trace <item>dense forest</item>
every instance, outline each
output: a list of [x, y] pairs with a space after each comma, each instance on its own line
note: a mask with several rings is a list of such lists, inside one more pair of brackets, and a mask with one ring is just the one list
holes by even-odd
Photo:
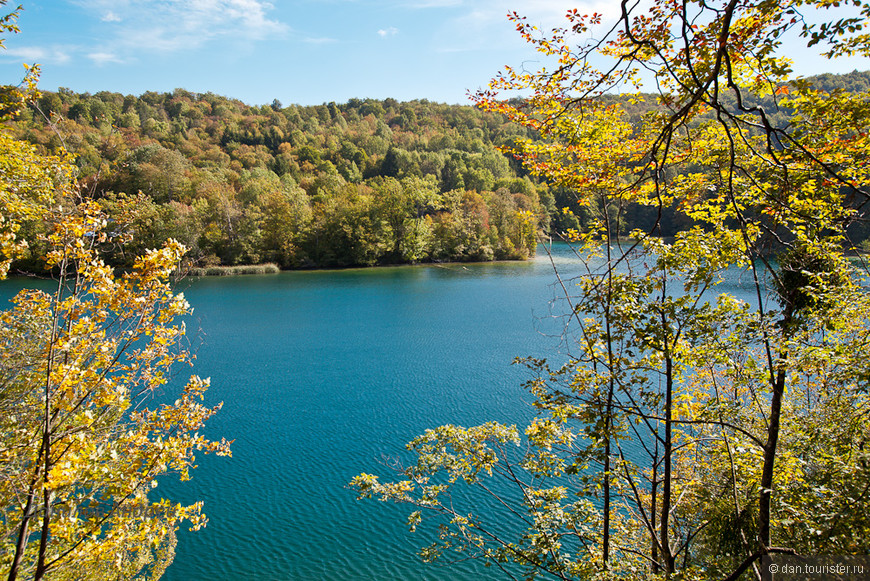
[[[536, 236], [580, 227], [593, 208], [577, 208], [574, 193], [539, 182], [498, 149], [520, 138], [534, 138], [529, 130], [472, 107], [419, 101], [353, 99], [346, 103], [284, 107], [278, 100], [258, 107], [209, 93], [198, 94], [179, 89], [169, 93], [146, 92], [138, 97], [109, 92], [79, 94], [65, 88], [45, 93], [20, 115], [13, 128], [16, 137], [34, 143], [43, 153], [69, 152], [78, 168], [82, 196], [99, 199], [110, 216], [118, 244], [106, 250], [109, 262], [128, 266], [133, 257], [171, 237], [188, 246], [190, 263], [205, 266], [273, 262], [283, 268], [334, 267], [439, 261], [472, 261], [527, 258], [534, 253]], [[810, 79], [819, 89], [858, 92], [870, 89], [870, 72], [822, 76]], [[663, 235], [683, 229], [690, 221], [671, 207], [660, 218]], [[659, 218], [640, 208], [630, 208], [622, 223], [642, 228]], [[623, 102], [628, 118], [636, 118], [653, 108], [653, 98], [645, 102]], [[38, 222], [24, 226], [35, 256], [41, 255]], [[19, 269], [34, 270], [41, 266], [26, 258], [18, 262]], [[777, 114], [778, 123], [788, 124], [788, 110]], [[863, 228], [855, 226], [855, 237], [866, 238]]]
[[449, 106], [422, 101], [408, 102], [361, 100], [307, 107], [282, 105], [252, 106], [211, 94], [195, 94], [179, 89], [171, 93], [146, 93], [138, 97], [116, 93], [78, 94], [64, 89], [43, 93], [38, 102], [20, 116], [14, 131], [49, 154], [65, 149], [76, 159], [83, 196], [98, 198], [127, 242], [110, 251], [109, 261], [120, 265], [171, 236], [191, 248], [190, 258], [202, 265], [273, 262], [285, 268], [328, 267], [433, 261], [524, 259], [534, 252], [537, 231], [548, 228], [555, 204], [547, 188], [517, 174], [516, 168], [496, 147], [526, 133], [497, 116], [466, 106]]

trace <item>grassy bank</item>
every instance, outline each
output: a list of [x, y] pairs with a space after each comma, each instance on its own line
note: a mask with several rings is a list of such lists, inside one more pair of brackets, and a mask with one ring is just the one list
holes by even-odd
[[228, 276], [249, 275], [272, 274], [280, 272], [280, 268], [276, 264], [270, 263], [265, 264], [251, 265], [225, 266], [191, 267], [185, 270], [183, 274], [187, 276], [199, 277], [206, 276]]

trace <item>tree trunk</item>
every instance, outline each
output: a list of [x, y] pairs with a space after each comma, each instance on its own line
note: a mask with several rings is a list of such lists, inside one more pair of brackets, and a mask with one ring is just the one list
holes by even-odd
[[673, 573], [675, 559], [671, 552], [669, 537], [669, 519], [671, 508], [672, 480], [672, 457], [673, 439], [672, 428], [673, 364], [670, 356], [666, 353], [665, 362], [666, 366], [665, 423], [664, 453], [663, 462], [664, 466], [661, 514], [661, 528], [660, 533], [662, 556], [664, 563], [664, 571], [666, 575]]
[[30, 521], [33, 516], [33, 506], [36, 490], [36, 483], [38, 482], [41, 469], [41, 458], [38, 458], [36, 468], [28, 490], [27, 501], [22, 513], [22, 519], [14, 556], [7, 579], [9, 581], [16, 581], [18, 572], [26, 547]]
[[768, 437], [764, 447], [764, 462], [760, 485], [758, 538], [761, 550], [765, 551], [771, 546], [770, 539], [771, 502], [773, 487], [773, 477], [778, 438], [780, 429], [781, 408], [784, 392], [786, 375], [784, 358], [781, 358], [773, 389], [770, 411], [770, 418], [768, 430]]

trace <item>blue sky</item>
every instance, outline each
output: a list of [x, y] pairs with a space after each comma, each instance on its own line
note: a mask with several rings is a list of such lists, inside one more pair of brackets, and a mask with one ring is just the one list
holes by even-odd
[[[270, 104], [276, 98], [285, 104], [312, 104], [368, 97], [404, 100], [420, 98], [449, 103], [467, 103], [466, 92], [484, 85], [504, 64], [535, 66], [536, 54], [517, 34], [505, 14], [514, 9], [545, 29], [561, 24], [566, 9], [576, 7], [585, 12], [612, 13], [618, 6], [617, 0], [591, 0], [581, 3], [550, 0], [21, 0], [24, 8], [19, 21], [22, 33], [6, 38], [6, 53], [0, 55], [0, 83], [14, 84], [22, 77], [22, 62], [42, 64], [41, 87], [50, 91], [64, 86], [78, 92], [105, 90], [137, 95], [148, 90], [167, 91], [180, 87], [195, 92], [211, 92], [243, 100], [250, 104]], [[790, 51], [800, 75], [870, 69], [867, 59], [832, 63], [813, 58], [806, 52]]]

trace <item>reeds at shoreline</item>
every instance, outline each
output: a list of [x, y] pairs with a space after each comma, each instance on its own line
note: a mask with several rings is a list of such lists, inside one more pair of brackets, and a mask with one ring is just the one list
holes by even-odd
[[266, 264], [250, 265], [224, 266], [190, 267], [178, 274], [195, 277], [212, 276], [227, 276], [250, 275], [275, 274], [280, 272], [280, 268], [275, 263], [264, 263]]

